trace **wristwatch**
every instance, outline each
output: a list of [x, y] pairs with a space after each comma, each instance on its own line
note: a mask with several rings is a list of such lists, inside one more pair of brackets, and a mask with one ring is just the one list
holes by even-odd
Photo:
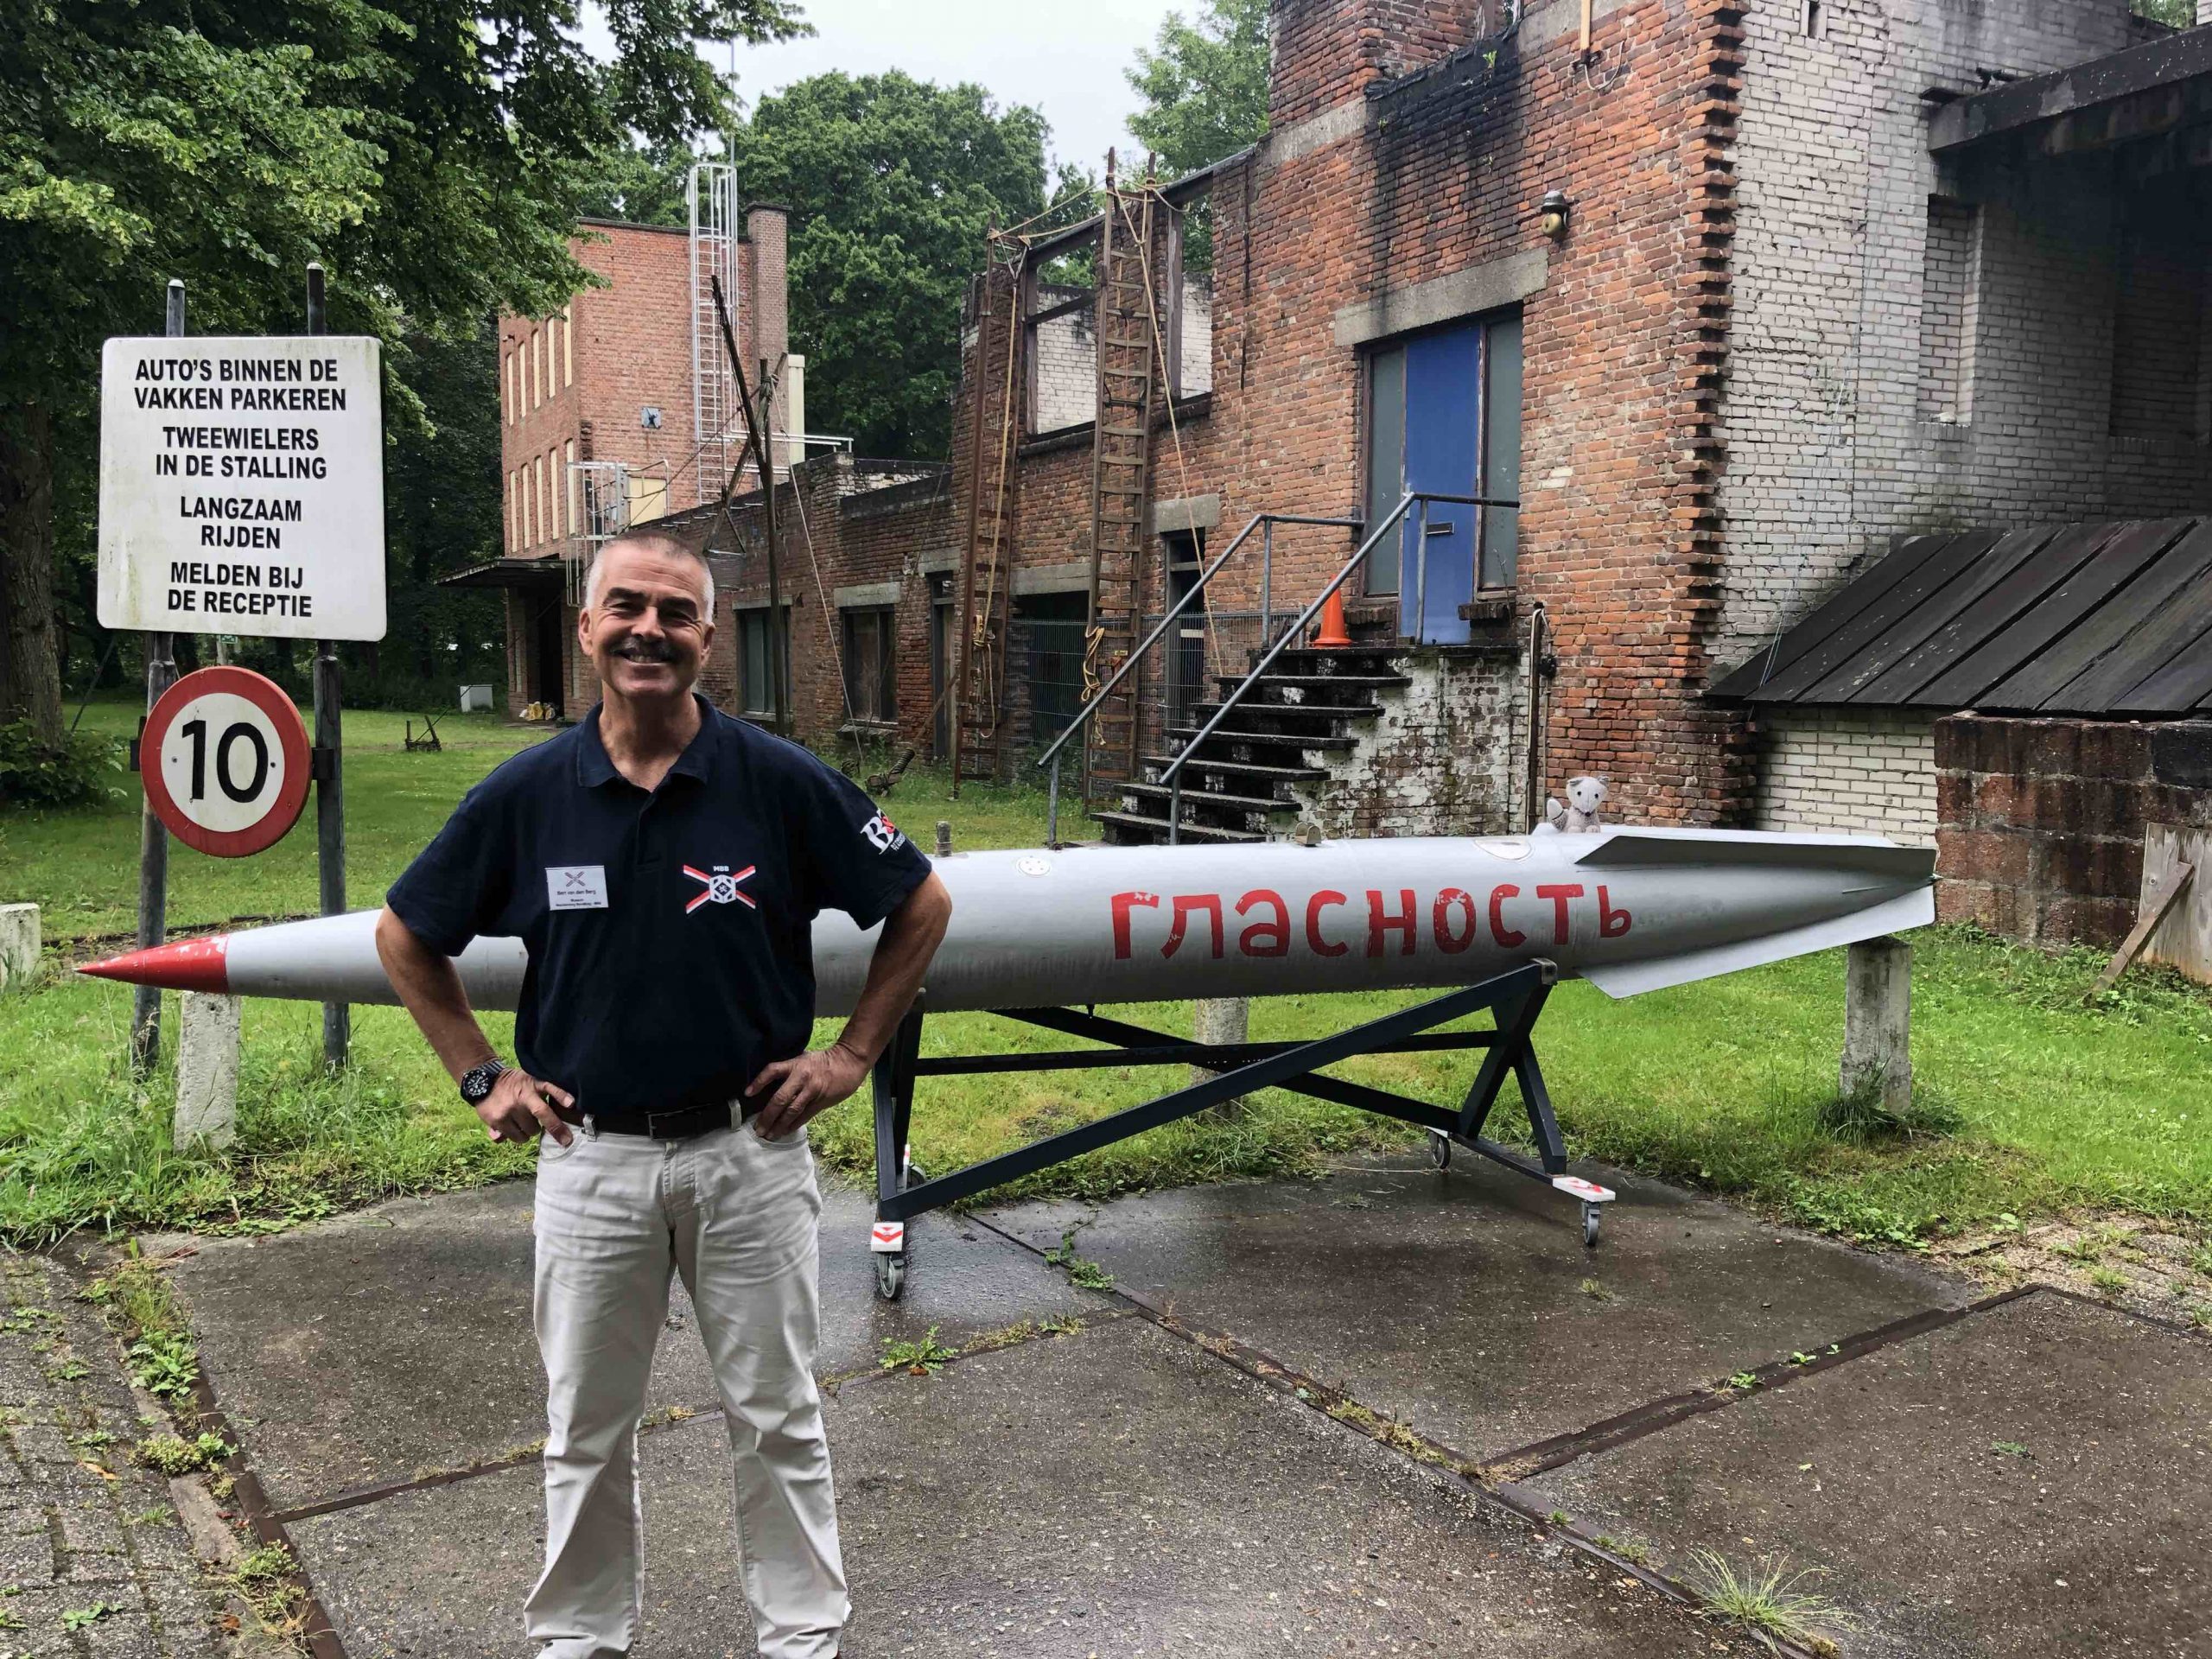
[[459, 1089], [463, 1100], [473, 1107], [481, 1104], [492, 1093], [499, 1077], [510, 1069], [502, 1062], [495, 1058], [467, 1070], [459, 1080]]

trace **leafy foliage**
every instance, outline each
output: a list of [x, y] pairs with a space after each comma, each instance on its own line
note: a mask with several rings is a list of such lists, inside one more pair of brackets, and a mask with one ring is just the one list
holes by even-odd
[[1140, 49], [1136, 66], [1124, 72], [1130, 85], [1144, 99], [1144, 107], [1128, 117], [1129, 130], [1157, 154], [1164, 171], [1173, 176], [1196, 170], [1256, 142], [1268, 130], [1269, 51], [1268, 0], [1207, 0], [1194, 25], [1179, 13], [1168, 13], [1160, 24], [1154, 49]]
[[122, 771], [122, 755], [113, 741], [97, 734], [65, 734], [60, 741], [42, 741], [28, 721], [18, 720], [0, 726], [0, 804], [72, 806], [92, 801], [113, 785], [111, 775]]
[[982, 264], [988, 226], [1027, 219], [1045, 207], [1046, 123], [1037, 110], [1020, 105], [1001, 111], [979, 86], [937, 86], [895, 71], [876, 75], [819, 74], [760, 100], [734, 146], [740, 184], [748, 200], [782, 201], [792, 209], [789, 262], [792, 343], [809, 356], [809, 424], [851, 437], [861, 454], [931, 458], [949, 454], [950, 405], [958, 378], [958, 334], [968, 282]]
[[[459, 8], [423, 0], [210, 0], [49, 1], [13, 11], [1, 43], [0, 195], [0, 502], [23, 504], [0, 543], [0, 591], [21, 616], [46, 606], [54, 550], [81, 561], [93, 495], [55, 483], [89, 476], [99, 342], [110, 334], [159, 333], [166, 280], [185, 281], [193, 333], [278, 333], [298, 323], [304, 265], [319, 258], [329, 270], [331, 330], [376, 334], [387, 343], [387, 423], [423, 428], [423, 399], [404, 375], [404, 339], [468, 340], [497, 309], [548, 313], [589, 280], [567, 251], [576, 195], [591, 158], [631, 130], [664, 145], [726, 119], [729, 98], [692, 42], [783, 37], [804, 29], [786, 0], [601, 0], [616, 60], [595, 63], [577, 37], [575, 0], [477, 0]], [[0, 712], [32, 709], [51, 723], [57, 663], [41, 648], [37, 662], [0, 663]]]

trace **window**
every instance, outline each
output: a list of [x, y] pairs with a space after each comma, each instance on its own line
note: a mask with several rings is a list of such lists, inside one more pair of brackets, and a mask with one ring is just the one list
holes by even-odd
[[[736, 613], [741, 714], [766, 720], [773, 716], [773, 689], [771, 680], [769, 610], [763, 606], [739, 610]], [[787, 628], [778, 630], [784, 652], [785, 685], [790, 689]]]
[[893, 646], [896, 615], [890, 607], [847, 609], [841, 613], [846, 696], [851, 720], [857, 723], [891, 723], [896, 717]]
[[578, 534], [581, 518], [581, 480], [575, 468], [575, 442], [572, 439], [564, 443], [564, 484], [563, 493], [566, 499], [565, 518], [569, 534], [573, 537]]
[[1167, 325], [1170, 392], [1178, 399], [1211, 391], [1212, 385], [1212, 311], [1214, 250], [1214, 219], [1210, 194], [1189, 201], [1176, 212], [1171, 224], [1170, 269], [1174, 274]]
[[504, 518], [505, 539], [507, 550], [512, 554], [518, 546], [519, 524], [517, 475], [512, 469], [506, 476], [505, 508]]
[[534, 410], [543, 404], [544, 351], [543, 329], [534, 327], [531, 336], [531, 406]]
[[559, 464], [557, 449], [549, 448], [545, 457], [546, 516], [548, 538], [557, 537], [561, 533], [561, 492], [559, 486]]
[[563, 308], [562, 335], [562, 381], [564, 387], [573, 385], [573, 304]]
[[512, 424], [518, 417], [520, 401], [519, 372], [520, 351], [518, 346], [506, 353], [504, 368], [503, 384], [505, 393], [505, 414], [508, 423]]
[[[1097, 367], [1096, 342], [1096, 294], [1087, 280], [1096, 253], [1087, 247], [1046, 267], [1038, 278], [1025, 283], [1029, 428], [1033, 434], [1049, 433], [1091, 423], [1096, 416]], [[1084, 280], [1046, 280], [1054, 274]]]
[[519, 470], [521, 489], [523, 495], [523, 544], [526, 549], [536, 543], [535, 512], [536, 491], [532, 484], [531, 469], [534, 463], [525, 462]]
[[[1407, 493], [1418, 493], [1516, 501], [1519, 490], [1522, 374], [1522, 318], [1517, 310], [1382, 344], [1368, 359], [1366, 523], [1378, 527]], [[1517, 572], [1517, 512], [1513, 506], [1472, 507], [1435, 501], [1409, 511], [1400, 531], [1369, 556], [1365, 587], [1370, 594], [1406, 594], [1405, 633], [1436, 643], [1468, 638], [1459, 608], [1478, 591], [1510, 588]], [[1409, 606], [1417, 588], [1426, 600], [1427, 615], [1414, 619]]]

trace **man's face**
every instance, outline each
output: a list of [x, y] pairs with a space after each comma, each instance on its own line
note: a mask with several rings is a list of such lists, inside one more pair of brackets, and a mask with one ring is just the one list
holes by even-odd
[[715, 630], [706, 613], [704, 573], [697, 559], [647, 544], [618, 543], [600, 556], [595, 603], [580, 613], [577, 634], [609, 697], [644, 703], [674, 701], [689, 695]]

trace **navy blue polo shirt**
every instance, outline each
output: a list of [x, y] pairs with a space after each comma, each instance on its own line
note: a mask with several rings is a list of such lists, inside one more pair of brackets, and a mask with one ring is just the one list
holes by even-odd
[[452, 957], [479, 935], [521, 938], [529, 957], [516, 1026], [517, 1058], [528, 1072], [573, 1092], [580, 1109], [607, 1121], [738, 1097], [765, 1065], [804, 1050], [815, 1014], [810, 923], [824, 908], [843, 909], [863, 928], [882, 920], [930, 873], [930, 861], [849, 782], [805, 749], [723, 714], [701, 698], [702, 728], [652, 793], [622, 778], [601, 744], [597, 707], [577, 726], [509, 760], [480, 783], [386, 895], [391, 911], [429, 948]]

